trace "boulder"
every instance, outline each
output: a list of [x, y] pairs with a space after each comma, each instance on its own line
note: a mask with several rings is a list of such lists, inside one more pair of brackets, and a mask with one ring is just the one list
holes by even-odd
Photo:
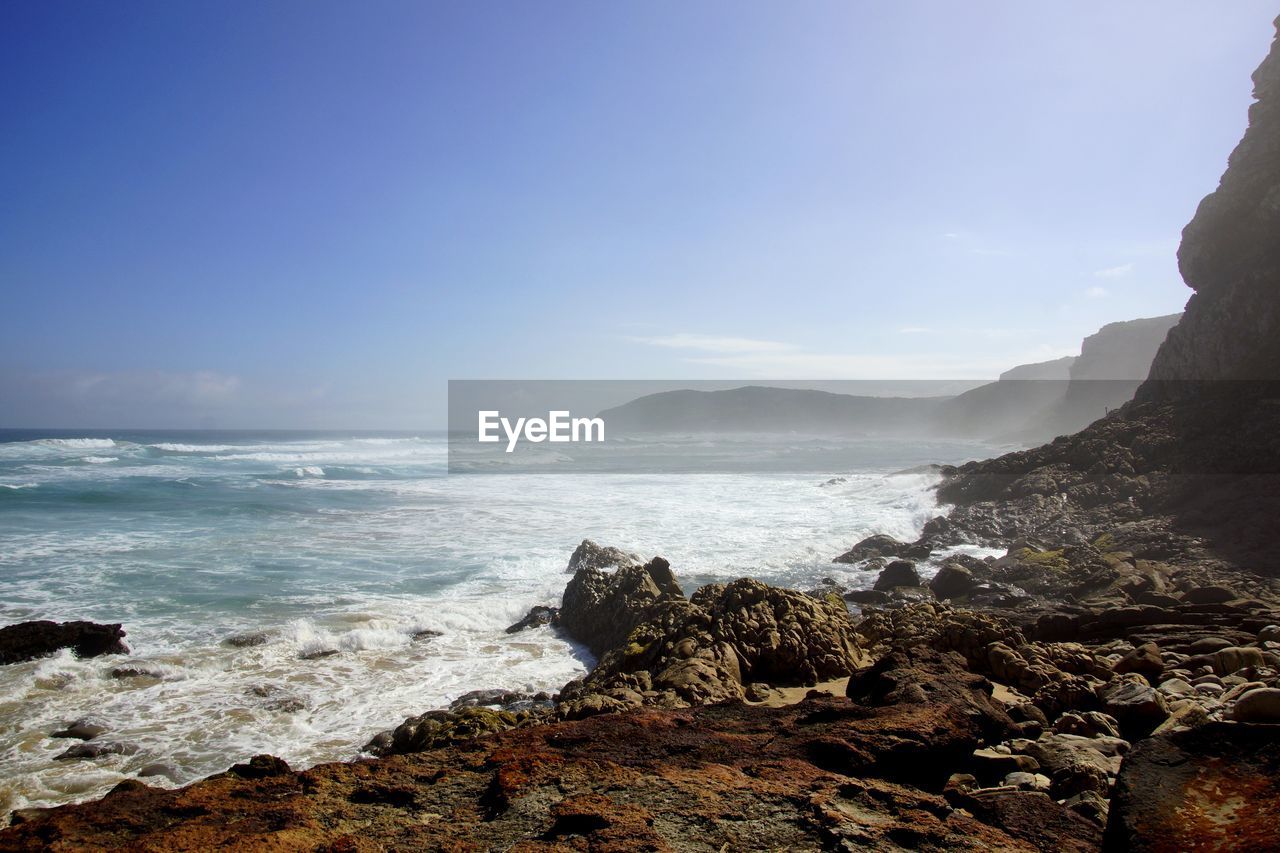
[[1145, 643], [1124, 656], [1114, 667], [1115, 672], [1119, 674], [1132, 673], [1139, 673], [1146, 676], [1157, 677], [1164, 671], [1164, 663], [1158, 646], [1154, 643]]
[[1280, 688], [1255, 688], [1244, 693], [1236, 700], [1232, 713], [1234, 719], [1241, 722], [1254, 723], [1280, 723]]
[[896, 560], [887, 564], [878, 577], [873, 588], [880, 591], [888, 591], [898, 587], [915, 587], [920, 585], [921, 580], [914, 563], [906, 560]]
[[929, 584], [929, 588], [937, 598], [942, 599], [956, 598], [969, 594], [978, 584], [971, 570], [957, 563], [949, 562], [942, 566]]
[[1280, 817], [1280, 745], [1273, 726], [1212, 722], [1201, 726], [1140, 741], [1125, 759], [1115, 786], [1105, 837], [1105, 849], [1139, 853], [1170, 850], [1275, 850], [1277, 821]]
[[482, 707], [465, 707], [458, 710], [434, 710], [408, 719], [391, 731], [380, 733], [364, 746], [364, 751], [380, 756], [415, 753], [501, 731], [515, 727], [523, 719], [516, 714]]
[[1121, 675], [1101, 689], [1100, 696], [1104, 710], [1118, 721], [1126, 737], [1146, 736], [1168, 717], [1169, 713], [1164, 697], [1137, 674]]
[[129, 650], [122, 640], [126, 633], [120, 624], [107, 625], [84, 621], [58, 623], [50, 621], [31, 621], [0, 627], [0, 664], [11, 664], [46, 656], [64, 648], [71, 648], [77, 657], [86, 658], [109, 654], [127, 654]]
[[1183, 596], [1184, 600], [1191, 604], [1218, 604], [1234, 600], [1239, 597], [1235, 591], [1227, 587], [1214, 585], [1195, 587], [1186, 591]]
[[1254, 668], [1266, 666], [1266, 662], [1260, 650], [1255, 648], [1249, 647], [1232, 646], [1221, 649], [1213, 654], [1213, 664], [1215, 672], [1220, 675], [1229, 675], [1248, 668]]
[[846, 552], [835, 558], [832, 562], [849, 564], [857, 563], [876, 558], [907, 557], [918, 559], [927, 558], [931, 549], [927, 544], [917, 543], [905, 543], [883, 534], [876, 534], [860, 541]]

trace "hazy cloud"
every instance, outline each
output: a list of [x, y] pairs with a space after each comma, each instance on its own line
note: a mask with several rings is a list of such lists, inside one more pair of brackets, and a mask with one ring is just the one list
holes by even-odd
[[665, 348], [694, 350], [718, 353], [737, 353], [780, 352], [797, 349], [794, 345], [776, 341], [752, 339], [736, 337], [689, 334], [678, 334], [668, 336], [631, 338], [637, 342]]
[[905, 326], [898, 330], [899, 334], [921, 334], [931, 331], [929, 328], [920, 326]]
[[1117, 278], [1125, 276], [1131, 273], [1134, 268], [1134, 263], [1126, 263], [1117, 266], [1096, 270], [1093, 275], [1100, 278]]
[[1085, 292], [1085, 296], [1090, 299], [1100, 299], [1108, 297], [1110, 293], [1106, 288], [1099, 286], [1094, 286], [1089, 288]]

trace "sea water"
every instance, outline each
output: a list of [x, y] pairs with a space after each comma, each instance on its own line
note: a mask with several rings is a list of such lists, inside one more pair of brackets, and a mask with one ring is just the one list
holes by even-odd
[[[829, 578], [852, 589], [870, 586], [875, 574], [830, 561], [857, 540], [877, 532], [911, 540], [938, 510], [932, 490], [939, 474], [924, 465], [990, 456], [993, 448], [972, 443], [757, 436], [669, 436], [612, 441], [583, 469], [562, 453], [520, 468], [448, 466], [444, 433], [0, 432], [0, 624], [39, 619], [123, 622], [131, 654], [79, 660], [66, 651], [41, 660], [0, 667], [0, 811], [92, 799], [150, 765], [163, 765], [147, 784], [184, 785], [262, 752], [281, 756], [296, 767], [355, 757], [371, 735], [474, 689], [491, 688], [552, 692], [593, 665], [589, 654], [549, 628], [504, 633], [535, 604], [559, 604], [568, 556], [583, 538], [669, 561], [688, 593], [702, 584], [747, 576], [806, 590]], [[48, 735], [80, 718], [108, 727], [98, 741], [131, 745], [132, 754], [68, 761], [54, 758], [74, 742]], [[140, 677], [112, 677], [121, 666], [146, 672]], [[249, 636], [257, 645], [228, 643]]]

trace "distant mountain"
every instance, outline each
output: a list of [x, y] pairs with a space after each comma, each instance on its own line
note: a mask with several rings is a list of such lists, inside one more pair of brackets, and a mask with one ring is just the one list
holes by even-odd
[[756, 386], [713, 391], [679, 390], [648, 395], [600, 413], [611, 432], [760, 432], [838, 435], [928, 433], [940, 405], [950, 398], [936, 397], [913, 398], [860, 396], [830, 393], [824, 391]]
[[1147, 374], [1158, 347], [1180, 314], [1108, 324], [1083, 341], [1081, 355], [1014, 367], [994, 381], [952, 397], [893, 397], [841, 394], [815, 390], [752, 386], [717, 391], [681, 390], [651, 394], [600, 413], [611, 432], [775, 432], [820, 435], [918, 435], [1036, 441], [1078, 430], [1130, 399]]

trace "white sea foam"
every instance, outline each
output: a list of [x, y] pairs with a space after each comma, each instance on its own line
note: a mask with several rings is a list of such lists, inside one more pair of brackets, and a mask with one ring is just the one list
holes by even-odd
[[117, 446], [116, 441], [109, 438], [52, 438], [36, 440], [35, 444], [48, 447], [65, 448], [77, 450], [98, 449], [109, 449]]
[[296, 468], [294, 470], [295, 475], [299, 477], [325, 477], [325, 472], [322, 467], [313, 465]]
[[105, 464], [119, 461], [119, 457], [103, 456], [90, 455], [82, 457], [82, 461], [93, 464]]

